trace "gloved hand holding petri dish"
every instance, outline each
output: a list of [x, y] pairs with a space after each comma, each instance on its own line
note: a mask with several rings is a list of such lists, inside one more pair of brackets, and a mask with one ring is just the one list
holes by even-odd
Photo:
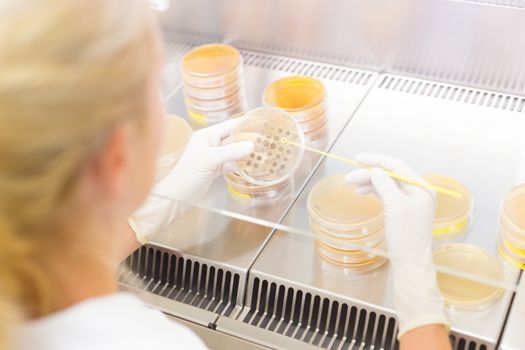
[[231, 138], [231, 142], [252, 141], [256, 147], [250, 155], [235, 162], [236, 172], [242, 176], [247, 182], [262, 186], [269, 186], [284, 182], [292, 176], [299, 166], [302, 160], [304, 151], [302, 147], [298, 147], [292, 144], [283, 142], [283, 138], [296, 144], [304, 145], [304, 136], [297, 122], [286, 112], [278, 109], [268, 108], [259, 108], [246, 113], [241, 123], [234, 131]]

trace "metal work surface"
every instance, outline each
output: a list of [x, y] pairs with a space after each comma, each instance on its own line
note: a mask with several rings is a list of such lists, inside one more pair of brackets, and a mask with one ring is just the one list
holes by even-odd
[[[331, 150], [335, 154], [353, 158], [357, 153], [365, 151], [385, 153], [405, 160], [423, 174], [443, 174], [457, 177], [470, 188], [474, 196], [475, 206], [472, 228], [464, 240], [484, 248], [495, 254], [498, 225], [499, 205], [504, 196], [523, 177], [521, 161], [525, 150], [519, 142], [525, 126], [522, 99], [504, 95], [491, 95], [481, 91], [388, 75], [382, 75]], [[250, 320], [250, 313], [260, 313], [260, 299], [253, 285], [265, 281], [315, 295], [357, 306], [361, 310], [392, 316], [392, 282], [388, 276], [388, 265], [370, 274], [349, 275], [338, 269], [328, 266], [316, 255], [312, 238], [283, 232], [275, 233], [250, 271], [247, 307], [239, 318], [251, 324], [261, 325]], [[456, 345], [461, 348], [460, 341], [467, 345], [470, 339], [491, 349], [497, 343], [509, 305], [512, 293], [508, 291], [496, 304], [479, 311], [448, 310], [453, 332], [458, 339]], [[283, 222], [287, 226], [309, 231], [306, 201], [311, 187], [320, 179], [331, 174], [348, 172], [352, 168], [345, 164], [331, 159], [325, 159], [313, 176]], [[516, 281], [517, 269], [505, 264], [508, 281]]]

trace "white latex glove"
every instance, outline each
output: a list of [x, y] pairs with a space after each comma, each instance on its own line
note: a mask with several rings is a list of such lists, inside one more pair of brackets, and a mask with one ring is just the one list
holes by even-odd
[[358, 162], [366, 166], [375, 167], [371, 170], [363, 169], [349, 173], [346, 177], [348, 183], [357, 186], [356, 191], [363, 194], [376, 192], [384, 203], [385, 223], [385, 233], [394, 283], [394, 294], [395, 306], [400, 325], [398, 337], [415, 328], [431, 324], [442, 324], [448, 327], [448, 321], [444, 312], [444, 304], [438, 286], [432, 258], [432, 231], [435, 209], [435, 193], [419, 187], [396, 181], [386, 174], [383, 169], [392, 171], [415, 180], [424, 182], [423, 178], [402, 162], [393, 158], [377, 154], [361, 154], [356, 157]]
[[229, 136], [242, 120], [242, 118], [237, 118], [206, 128], [196, 131], [192, 136], [183, 154], [173, 171], [169, 174], [154, 187], [150, 196], [140, 209], [130, 218], [129, 223], [141, 243], [145, 244], [151, 234], [165, 227], [185, 212], [186, 206], [178, 201], [189, 203], [198, 203], [206, 193], [215, 178], [224, 173], [231, 172], [233, 168], [231, 162], [245, 157], [253, 151], [254, 145], [251, 141], [245, 141], [223, 145], [224, 140]]

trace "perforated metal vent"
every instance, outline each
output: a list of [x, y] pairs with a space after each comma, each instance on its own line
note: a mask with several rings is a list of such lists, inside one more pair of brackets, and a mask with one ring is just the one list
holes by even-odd
[[373, 76], [372, 73], [351, 69], [343, 67], [313, 62], [271, 55], [248, 51], [242, 51], [244, 62], [247, 65], [286, 72], [293, 74], [312, 76], [312, 77], [360, 85], [364, 85], [368, 84]]
[[240, 275], [236, 273], [178, 256], [172, 252], [166, 251], [160, 248], [144, 246], [135, 251], [125, 262], [119, 275], [119, 281], [124, 284], [140, 288], [159, 295], [190, 305], [225, 316], [229, 316], [235, 308], [238, 302], [238, 296], [240, 281]]
[[525, 1], [523, 0], [464, 0], [462, 1], [485, 4], [501, 6], [519, 8], [525, 8]]
[[488, 107], [514, 112], [524, 113], [525, 98], [504, 94], [450, 85], [429, 81], [425, 81], [386, 75], [379, 84], [379, 88], [424, 96]]
[[[245, 65], [280, 71], [294, 74], [311, 76], [317, 78], [343, 82], [351, 84], [366, 85], [372, 81], [373, 73], [333, 65], [314, 62], [296, 59], [244, 50], [240, 50], [244, 60]], [[193, 37], [187, 38], [177, 38], [166, 38], [165, 43], [165, 49], [168, 56], [181, 56], [192, 48], [207, 41], [203, 38], [197, 38]]]
[[456, 335], [451, 335], [450, 337], [452, 345], [453, 350], [488, 350], [488, 349], [487, 345], [483, 344], [479, 344], [477, 341], [473, 340], [469, 340], [465, 338], [461, 337], [457, 337]]
[[391, 317], [314, 294], [255, 278], [253, 282], [251, 301], [246, 312], [241, 315], [243, 322], [261, 328], [309, 343], [326, 349], [351, 349], [356, 348], [363, 349], [398, 349], [398, 344], [396, 339], [397, 329], [397, 323], [395, 318]]

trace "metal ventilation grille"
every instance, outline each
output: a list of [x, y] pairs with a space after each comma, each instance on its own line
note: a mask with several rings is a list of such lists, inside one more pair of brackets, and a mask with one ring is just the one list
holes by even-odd
[[156, 247], [145, 246], [140, 248], [127, 258], [119, 276], [120, 283], [141, 288], [155, 294], [225, 316], [229, 316], [236, 306], [240, 282], [239, 274], [192, 260], [186, 259]]
[[[241, 50], [245, 65], [286, 72], [294, 74], [311, 76], [317, 78], [343, 82], [351, 84], [366, 85], [370, 82], [374, 74], [368, 72], [332, 65], [266, 54], [251, 51]], [[202, 43], [206, 42], [204, 38], [199, 38], [192, 37], [188, 38], [166, 38], [164, 45], [168, 56], [181, 56], [194, 47]]]
[[503, 6], [508, 7], [521, 8], [525, 8], [525, 0], [465, 0], [463, 1], [469, 2], [485, 4]]
[[396, 339], [397, 329], [396, 319], [371, 311], [316, 295], [255, 278], [253, 282], [253, 290], [248, 312], [243, 315], [242, 321], [248, 324], [303, 341], [316, 346], [329, 349], [352, 349], [357, 346], [361, 348], [388, 349], [398, 349], [398, 343]]
[[428, 81], [415, 80], [403, 77], [389, 76], [385, 76], [379, 84], [379, 88], [430, 97], [476, 105], [495, 108], [512, 112], [524, 113], [525, 98], [504, 94], [450, 85]]
[[367, 85], [373, 77], [372, 73], [351, 69], [339, 66], [325, 64], [295, 59], [249, 51], [242, 51], [244, 62], [246, 65], [281, 71], [295, 74], [311, 76], [317, 78], [325, 79], [360, 85]]
[[473, 340], [468, 340], [464, 338], [460, 337], [459, 338], [454, 335], [451, 335], [450, 338], [452, 346], [452, 349], [457, 350], [488, 350], [488, 349], [487, 345], [483, 344], [479, 344], [477, 341]]

